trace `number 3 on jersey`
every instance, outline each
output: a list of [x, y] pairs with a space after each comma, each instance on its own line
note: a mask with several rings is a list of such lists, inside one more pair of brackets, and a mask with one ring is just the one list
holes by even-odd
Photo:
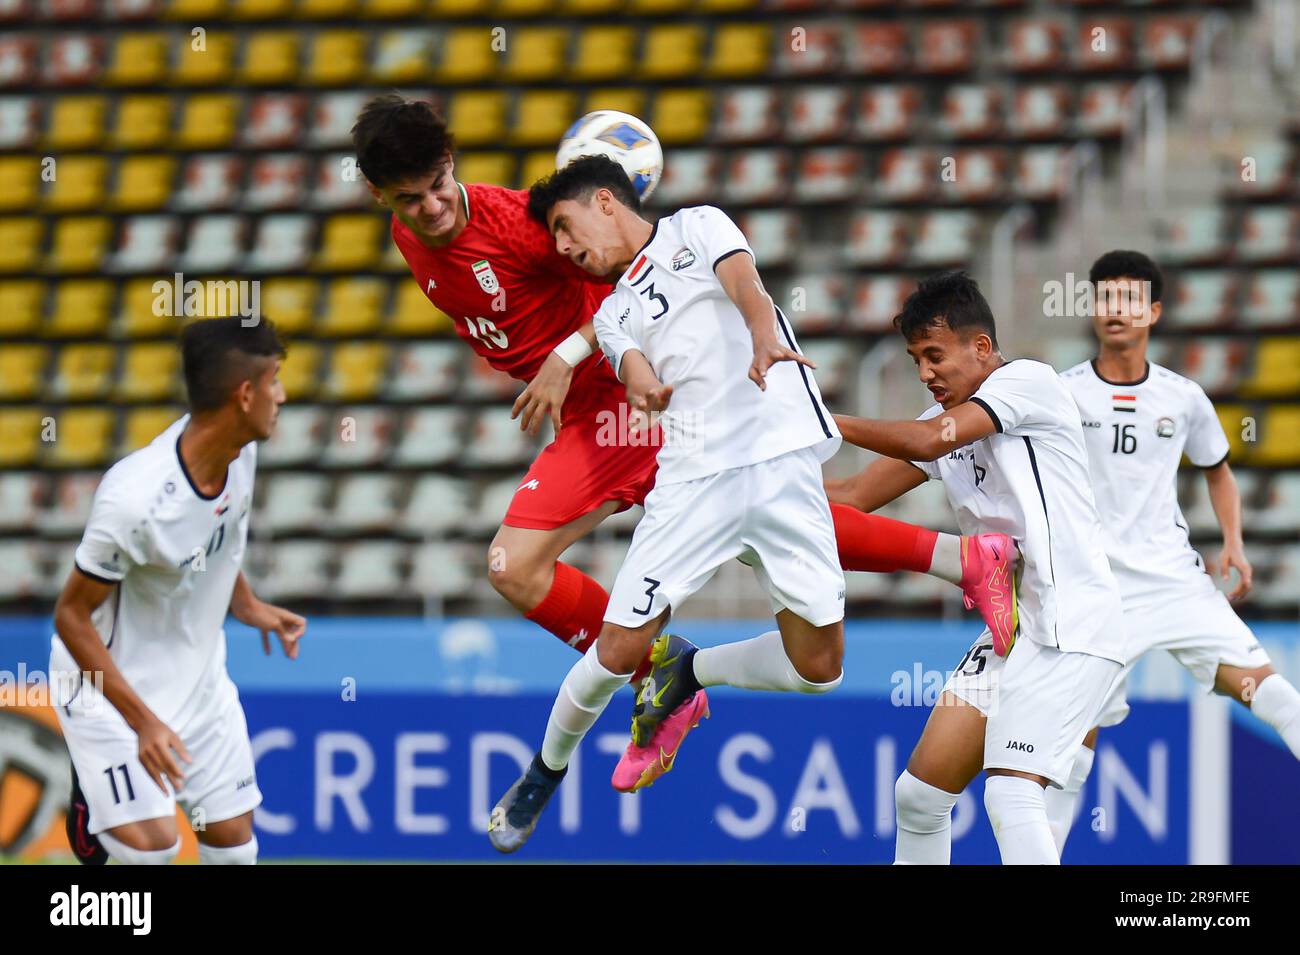
[[508, 345], [508, 337], [491, 321], [481, 316], [473, 318], [465, 315], [464, 319], [466, 323], [471, 337], [480, 342], [486, 347], [490, 348], [505, 349]]

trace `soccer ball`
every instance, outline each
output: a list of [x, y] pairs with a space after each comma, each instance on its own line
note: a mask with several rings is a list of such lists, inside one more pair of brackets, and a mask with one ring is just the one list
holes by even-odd
[[663, 172], [663, 153], [659, 140], [651, 128], [641, 120], [629, 114], [611, 110], [600, 110], [589, 113], [575, 122], [563, 135], [556, 154], [556, 168], [561, 169], [581, 156], [604, 155], [616, 161], [623, 167], [642, 201], [647, 200], [657, 186]]

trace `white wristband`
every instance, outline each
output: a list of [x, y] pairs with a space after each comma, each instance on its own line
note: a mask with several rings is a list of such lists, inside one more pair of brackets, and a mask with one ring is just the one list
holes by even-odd
[[593, 348], [580, 332], [575, 331], [552, 351], [571, 367], [575, 367], [593, 353]]

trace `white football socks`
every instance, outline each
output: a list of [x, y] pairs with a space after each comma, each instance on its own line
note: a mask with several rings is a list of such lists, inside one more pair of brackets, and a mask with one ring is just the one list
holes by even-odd
[[1281, 675], [1274, 673], [1265, 678], [1259, 685], [1250, 705], [1251, 712], [1278, 732], [1294, 756], [1300, 760], [1300, 692]]
[[928, 784], [905, 770], [896, 781], [896, 848], [895, 865], [949, 865], [951, 857], [951, 811], [959, 796]]
[[258, 841], [254, 835], [250, 841], [240, 845], [228, 847], [215, 847], [199, 842], [199, 857], [201, 865], [252, 865], [256, 864], [258, 853]]
[[1064, 788], [1047, 787], [1044, 794], [1047, 813], [1058, 855], [1062, 854], [1076, 814], [1076, 806], [1083, 787], [1093, 766], [1095, 754], [1091, 748], [1081, 745], [1072, 766]]
[[1043, 787], [1033, 780], [1018, 776], [994, 775], [987, 777], [985, 785], [985, 807], [999, 847], [1002, 863], [1006, 865], [1059, 865], [1059, 854], [1054, 843], [1045, 805]]
[[586, 653], [572, 668], [563, 682], [550, 715], [541, 751], [542, 760], [547, 767], [558, 772], [566, 767], [573, 751], [596, 721], [616, 692], [630, 681], [632, 674], [613, 674], [600, 664], [597, 653], [597, 644], [593, 644]]
[[181, 841], [179, 836], [173, 846], [159, 850], [140, 850], [127, 845], [106, 832], [101, 832], [97, 836], [103, 846], [113, 860], [124, 865], [169, 865], [179, 852], [181, 847]]
[[814, 694], [829, 692], [841, 683], [843, 674], [828, 683], [813, 683], [804, 679], [797, 671], [786, 654], [780, 633], [776, 631], [769, 631], [755, 638], [719, 646], [699, 649], [693, 657], [694, 673], [701, 686], [727, 685], [746, 689], [809, 693]]
[[938, 533], [928, 573], [954, 584], [960, 585], [962, 578], [961, 547], [961, 537], [952, 534]]

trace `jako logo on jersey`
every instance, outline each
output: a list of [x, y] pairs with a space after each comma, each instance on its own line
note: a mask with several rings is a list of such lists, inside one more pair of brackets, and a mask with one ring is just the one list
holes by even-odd
[[696, 259], [694, 254], [688, 247], [683, 247], [674, 255], [671, 261], [671, 267], [673, 271], [679, 271], [683, 269], [688, 268], [695, 263]]
[[472, 270], [481, 288], [488, 294], [495, 294], [499, 287], [499, 282], [488, 260], [484, 259], [472, 264]]
[[1160, 417], [1156, 423], [1156, 434], [1162, 438], [1170, 438], [1174, 436], [1176, 427], [1173, 419], [1168, 417]]
[[620, 315], [618, 321], [619, 325], [622, 326], [630, 315], [630, 307], [625, 309]]
[[536, 479], [531, 479], [520, 486], [516, 491], [521, 491], [526, 489], [531, 490], [536, 490], [539, 486], [539, 481]]
[[1082, 423], [1083, 427], [1088, 428], [1101, 428], [1103, 424], [1099, 421], [1095, 421], [1083, 420]]
[[1034, 746], [1030, 744], [1011, 740], [1007, 742], [1006, 749], [1007, 749], [1030, 753], [1034, 752]]

